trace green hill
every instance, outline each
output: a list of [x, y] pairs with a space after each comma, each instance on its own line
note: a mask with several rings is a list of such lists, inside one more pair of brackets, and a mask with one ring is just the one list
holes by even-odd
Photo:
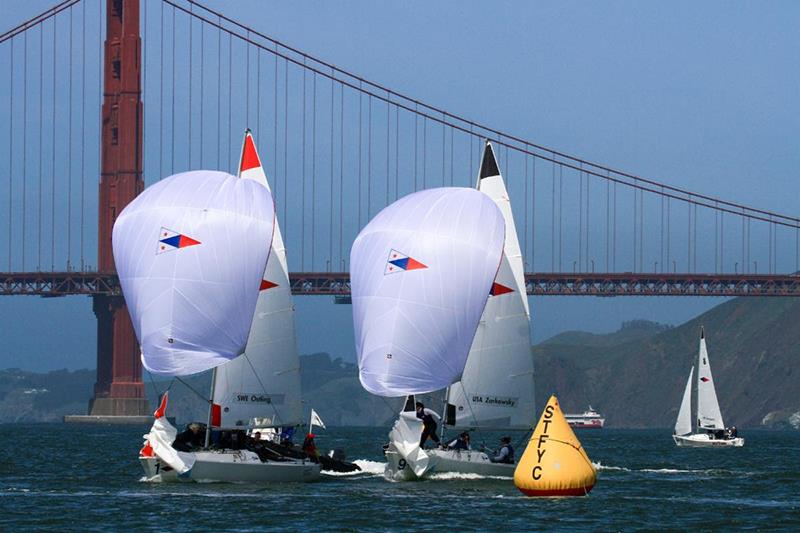
[[550, 393], [556, 393], [567, 411], [582, 410], [590, 403], [607, 417], [607, 424], [612, 427], [668, 427], [674, 424], [688, 373], [696, 358], [701, 324], [705, 327], [709, 354], [720, 403], [726, 423], [742, 427], [762, 425], [763, 420], [772, 425], [787, 423], [792, 415], [800, 411], [800, 327], [800, 300], [788, 298], [739, 298], [724, 303], [682, 325], [645, 338], [614, 344], [580, 346], [547, 342], [534, 347], [537, 375], [537, 402], [541, 405]]
[[[643, 321], [631, 321], [614, 333], [602, 335], [579, 332], [562, 333], [534, 347], [537, 405], [543, 405], [551, 393], [556, 393], [566, 412], [582, 411], [590, 404], [604, 414], [610, 427], [671, 427], [674, 423], [689, 370], [696, 360], [700, 326], [704, 326], [720, 404], [726, 423], [742, 427], [755, 426], [800, 427], [800, 298], [742, 298], [731, 300], [676, 328]], [[329, 425], [389, 426], [403, 400], [378, 398], [366, 392], [359, 383], [356, 365], [322, 353], [301, 356], [301, 379], [305, 411], [315, 408]], [[35, 421], [58, 421], [66, 414], [85, 413], [95, 380], [94, 370], [56, 371], [42, 375], [11, 368], [0, 372], [0, 422]], [[210, 372], [172, 383], [169, 413], [182, 422], [207, 418], [207, 405], [202, 398], [210, 390]], [[152, 407], [169, 382], [147, 380], [146, 388]], [[440, 396], [423, 398], [427, 405], [440, 410]]]

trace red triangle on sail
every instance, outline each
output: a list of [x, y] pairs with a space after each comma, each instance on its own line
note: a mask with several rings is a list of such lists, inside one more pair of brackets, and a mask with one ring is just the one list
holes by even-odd
[[410, 257], [409, 257], [406, 265], [405, 270], [409, 270], [422, 269], [428, 268], [426, 265]]
[[177, 248], [184, 248], [189, 246], [198, 245], [202, 243], [185, 235], [180, 235], [179, 243]]
[[259, 290], [261, 291], [270, 289], [278, 286], [278, 284], [272, 282], [267, 280], [262, 279]]
[[513, 289], [498, 283], [494, 282], [490, 291], [490, 295], [495, 296], [504, 294], [509, 293], [515, 291]]
[[710, 379], [706, 377], [701, 377], [700, 380], [705, 383], [706, 382], [710, 381]]
[[260, 167], [261, 165], [254, 143], [252, 136], [248, 133], [245, 138], [241, 162], [240, 172], [243, 172], [252, 168]]

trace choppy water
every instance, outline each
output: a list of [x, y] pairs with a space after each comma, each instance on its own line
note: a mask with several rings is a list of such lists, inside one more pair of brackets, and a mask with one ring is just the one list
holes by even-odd
[[277, 531], [400, 530], [460, 531], [485, 530], [524, 531], [534, 530], [593, 531], [648, 529], [701, 530], [775, 529], [800, 530], [800, 432], [745, 431], [746, 447], [726, 450], [677, 449], [666, 431], [636, 431], [606, 430], [578, 434], [599, 472], [598, 484], [587, 498], [531, 499], [523, 497], [509, 480], [441, 473], [430, 480], [412, 483], [389, 483], [382, 476], [381, 447], [388, 429], [336, 428], [322, 431], [318, 439], [321, 448], [342, 448], [366, 470], [363, 474], [328, 477], [319, 483], [264, 486], [225, 484], [160, 484], [143, 482], [136, 455], [146, 428], [46, 424], [38, 425], [0, 425], [0, 531], [40, 529], [64, 531], [153, 530], [187, 531], [202, 530], [273, 530]]

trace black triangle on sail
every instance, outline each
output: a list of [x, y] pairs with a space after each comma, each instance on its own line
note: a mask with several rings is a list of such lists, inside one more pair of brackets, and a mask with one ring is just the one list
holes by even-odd
[[500, 173], [491, 143], [487, 140], [480, 169], [479, 179], [500, 175]]

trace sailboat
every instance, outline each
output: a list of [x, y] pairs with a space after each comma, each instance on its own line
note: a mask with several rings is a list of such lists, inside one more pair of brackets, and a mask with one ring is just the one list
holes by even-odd
[[[477, 189], [492, 199], [503, 215], [506, 233], [501, 263], [493, 283], [472, 343], [461, 379], [448, 387], [445, 398], [443, 431], [446, 425], [459, 430], [530, 430], [531, 413], [535, 412], [534, 397], [534, 374], [530, 332], [530, 315], [524, 278], [524, 265], [508, 193], [491, 144], [486, 142], [477, 185]], [[515, 464], [492, 463], [486, 453], [476, 450], [457, 450], [436, 449], [424, 452], [428, 459], [427, 468], [421, 475], [431, 472], [458, 472], [513, 477]], [[408, 460], [400, 450], [410, 448], [413, 435], [406, 439], [404, 428], [395, 428], [386, 451], [388, 476], [397, 479], [409, 479], [419, 477], [414, 468], [407, 468]]]
[[692, 394], [693, 380], [695, 367], [692, 366], [685, 388], [673, 436], [676, 445], [683, 447], [740, 447], [744, 445], [744, 438], [737, 436], [735, 427], [731, 428], [726, 428], [723, 421], [713, 381], [703, 328], [701, 327], [700, 343], [698, 355], [696, 388], [697, 392], [696, 430], [692, 433]]
[[[294, 309], [292, 304], [284, 243], [272, 208], [272, 232], [264, 240], [251, 235], [248, 244], [252, 250], [266, 247], [249, 245], [253, 242], [267, 242], [268, 256], [253, 287], [256, 297], [255, 306], [249, 314], [250, 328], [242, 354], [213, 368], [209, 415], [204, 446], [194, 451], [178, 451], [171, 448], [177, 434], [163, 415], [166, 405], [166, 397], [156, 415], [156, 420], [140, 453], [140, 461], [148, 479], [198, 481], [257, 482], [312, 481], [320, 477], [320, 465], [310, 460], [299, 449], [293, 450], [279, 443], [282, 428], [291, 431], [302, 423], [299, 365], [295, 336]], [[245, 134], [238, 174], [240, 184], [250, 184], [272, 201], [272, 194], [249, 129]], [[251, 446], [233, 445], [223, 441], [224, 436], [231, 435], [246, 439], [246, 430], [251, 430]], [[236, 260], [246, 260], [251, 250], [240, 250]], [[247, 322], [248, 315], [244, 313], [239, 315], [241, 322]], [[215, 262], [204, 266], [212, 270], [219, 259], [215, 257]], [[263, 435], [263, 440], [252, 441], [254, 435]]]

